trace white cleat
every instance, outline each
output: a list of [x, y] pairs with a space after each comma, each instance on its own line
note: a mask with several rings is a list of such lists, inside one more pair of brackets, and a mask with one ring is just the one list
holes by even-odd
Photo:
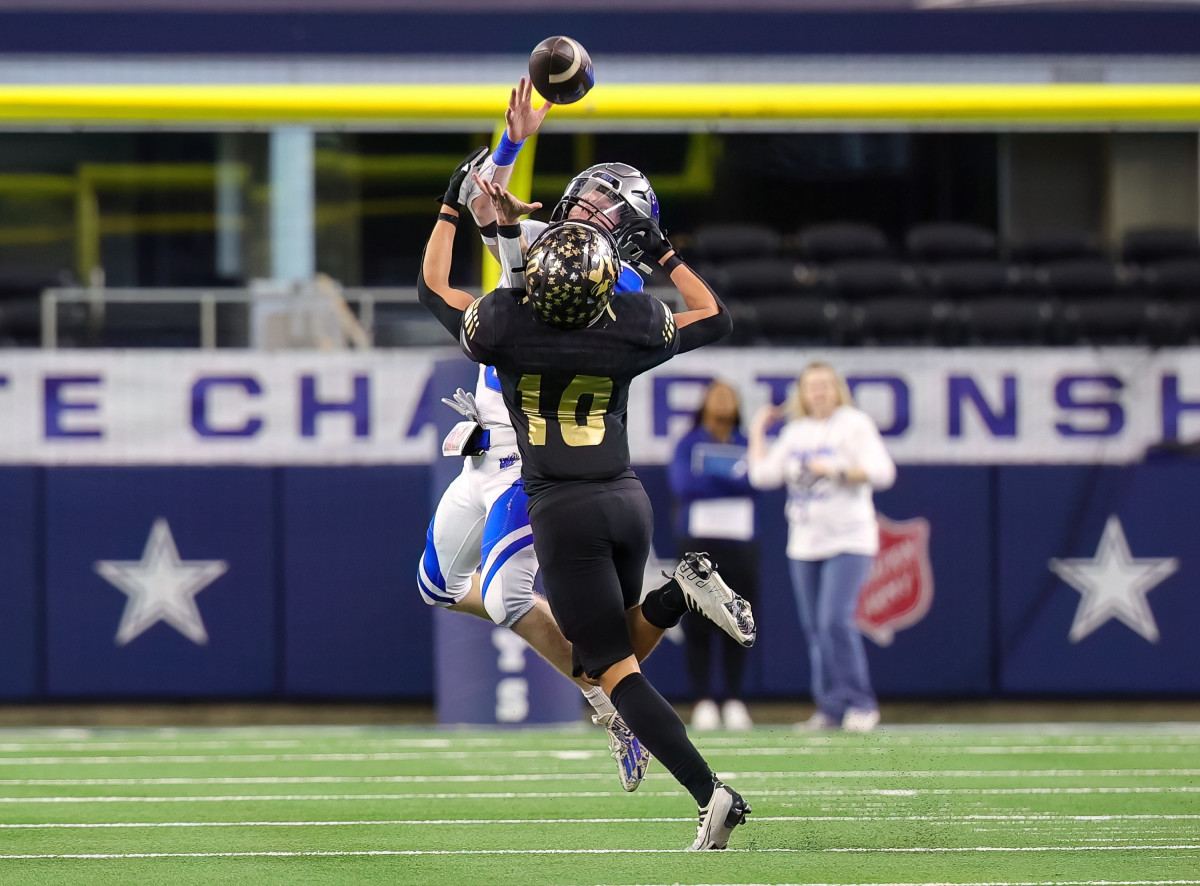
[[694, 706], [691, 722], [691, 726], [695, 731], [705, 732], [716, 731], [721, 727], [721, 714], [716, 702], [710, 699], [703, 699]]
[[716, 567], [706, 553], [686, 553], [675, 569], [673, 577], [680, 586], [689, 609], [707, 618], [745, 647], [753, 646], [756, 636], [756, 628], [750, 604], [727, 586], [716, 571]]
[[688, 851], [721, 850], [726, 849], [730, 835], [736, 826], [744, 823], [746, 815], [751, 814], [751, 808], [741, 796], [718, 780], [714, 779], [714, 793], [708, 804], [699, 809], [699, 824], [697, 838]]
[[753, 726], [753, 721], [745, 704], [740, 699], [728, 699], [722, 706], [721, 715], [724, 726], [728, 731], [750, 731]]
[[817, 733], [822, 732], [835, 731], [839, 728], [839, 724], [823, 713], [819, 711], [806, 720], [795, 725], [795, 731], [803, 733]]
[[845, 712], [842, 722], [842, 731], [849, 733], [864, 734], [871, 733], [880, 722], [880, 713], [876, 710], [866, 710], [850, 709]]
[[644, 747], [616, 711], [602, 715], [596, 714], [591, 717], [595, 724], [604, 727], [608, 732], [611, 756], [617, 761], [621, 786], [627, 792], [635, 791], [644, 778], [651, 758], [650, 752]]

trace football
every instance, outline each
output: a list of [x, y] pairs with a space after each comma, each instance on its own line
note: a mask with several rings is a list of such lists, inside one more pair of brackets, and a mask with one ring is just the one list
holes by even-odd
[[554, 36], [541, 41], [530, 55], [529, 70], [532, 85], [542, 97], [556, 104], [570, 104], [583, 98], [595, 83], [592, 63], [587, 52], [579, 42], [566, 36]]

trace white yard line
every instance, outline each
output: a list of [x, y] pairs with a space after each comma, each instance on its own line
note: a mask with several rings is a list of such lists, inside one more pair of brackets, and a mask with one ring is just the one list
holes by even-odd
[[[83, 829], [150, 829], [264, 827], [270, 828], [372, 826], [485, 826], [523, 824], [638, 824], [648, 822], [693, 822], [694, 816], [676, 817], [455, 819], [323, 820], [119, 822], [56, 822], [0, 823], [0, 830]], [[855, 823], [878, 822], [918, 822], [951, 825], [975, 826], [981, 823], [1093, 823], [1101, 821], [1187, 821], [1200, 819], [1200, 814], [1058, 815], [1049, 813], [1026, 815], [981, 815], [959, 816], [942, 815], [838, 816], [753, 816], [753, 822]]]
[[[88, 786], [200, 785], [209, 784], [359, 784], [382, 783], [487, 783], [595, 780], [609, 780], [613, 775], [599, 772], [559, 773], [492, 774], [347, 776], [335, 775], [300, 776], [232, 776], [192, 777], [176, 776], [129, 778], [0, 779], [0, 787], [51, 786], [55, 787]], [[1102, 770], [1068, 769], [1014, 770], [859, 770], [721, 771], [727, 778], [743, 780], [774, 780], [792, 778], [818, 779], [945, 778], [979, 779], [996, 778], [1089, 778], [1200, 777], [1200, 769], [1112, 769]]]
[[[168, 754], [13, 756], [0, 756], [0, 766], [171, 764], [251, 763], [255, 764], [299, 762], [390, 762], [410, 760], [449, 760], [488, 757], [539, 759], [559, 755], [574, 759], [582, 756], [603, 756], [607, 752], [601, 747], [530, 750], [500, 748], [492, 750], [341, 752], [261, 754]], [[944, 756], [1049, 755], [1140, 755], [1147, 754], [1200, 756], [1200, 747], [1193, 743], [1173, 745], [1051, 746], [935, 747], [925, 749], [925, 753], [937, 753]], [[874, 757], [910, 751], [885, 745], [865, 747], [847, 745], [826, 747], [748, 747], [724, 749], [719, 753], [747, 757], [774, 756], [809, 756], [866, 754]]]
[[[2, 854], [0, 860], [93, 860], [170, 858], [343, 857], [406, 856], [465, 856], [659, 854], [677, 854], [691, 851], [686, 849], [640, 849], [598, 848], [594, 849], [474, 849], [440, 850], [330, 850], [152, 853]], [[885, 848], [868, 847], [812, 850], [787, 848], [729, 849], [728, 853], [775, 853], [782, 854], [825, 853], [830, 852], [868, 854], [899, 852], [932, 854], [978, 852], [1035, 852], [1039, 853], [1085, 851], [1187, 851], [1200, 850], [1200, 844], [1152, 845], [1125, 844], [1120, 845], [1077, 847], [953, 847]]]
[[[303, 802], [383, 800], [500, 799], [540, 799], [621, 796], [623, 792], [615, 788], [601, 791], [479, 792], [447, 791], [432, 793], [421, 792], [401, 793], [201, 795], [103, 796], [64, 796], [0, 797], [0, 804], [176, 803], [296, 801]], [[756, 797], [893, 797], [962, 795], [981, 796], [1122, 794], [1169, 794], [1200, 793], [1200, 786], [1160, 787], [1099, 787], [960, 789], [770, 789], [754, 791]], [[681, 796], [685, 792], [677, 790], [647, 791], [658, 796]]]

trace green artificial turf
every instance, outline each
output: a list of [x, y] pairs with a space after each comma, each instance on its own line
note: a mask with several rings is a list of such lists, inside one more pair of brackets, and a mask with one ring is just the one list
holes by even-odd
[[695, 805], [657, 762], [637, 793], [623, 793], [599, 729], [477, 731], [338, 727], [163, 730], [0, 730], [0, 884], [133, 884], [676, 884], [882, 883], [903, 884], [1200, 884], [1200, 730], [1191, 725], [1073, 726], [896, 727], [867, 736], [799, 735], [782, 726], [696, 736], [697, 744], [715, 769], [750, 801], [754, 812], [724, 852], [684, 853], [695, 835]]

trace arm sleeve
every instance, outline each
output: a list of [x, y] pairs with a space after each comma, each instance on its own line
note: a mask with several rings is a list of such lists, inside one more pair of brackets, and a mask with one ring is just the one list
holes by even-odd
[[887, 451], [880, 434], [872, 419], [864, 413], [859, 412], [854, 416], [857, 420], [857, 427], [847, 446], [850, 466], [860, 468], [867, 476], [868, 482], [874, 490], [882, 490], [890, 488], [894, 483], [896, 475], [896, 468], [893, 460]]
[[725, 338], [732, 332], [733, 324], [728, 309], [706, 281], [700, 278], [712, 294], [718, 309], [718, 314], [694, 322], [679, 329], [680, 344], [679, 352], [684, 353]]
[[[417, 287], [419, 300], [435, 317], [452, 336], [458, 338], [464, 312], [453, 307], [446, 302], [443, 297], [429, 286], [424, 279], [423, 271], [418, 272]], [[423, 268], [424, 253], [422, 253], [421, 265]]]
[[784, 484], [784, 468], [787, 456], [788, 448], [789, 427], [785, 426], [775, 441], [770, 447], [764, 459], [758, 462], [750, 462], [748, 472], [750, 483], [755, 489], [773, 489], [778, 488]]
[[501, 266], [502, 279], [506, 285], [515, 288], [525, 288], [524, 256], [521, 246], [521, 225], [498, 226], [498, 237], [497, 241], [498, 259]]
[[460, 327], [456, 332], [459, 339], [460, 346], [467, 357], [477, 362], [494, 365], [497, 357], [494, 345], [496, 339], [495, 328], [496, 323], [495, 310], [496, 298], [492, 292], [473, 302], [461, 315]]

